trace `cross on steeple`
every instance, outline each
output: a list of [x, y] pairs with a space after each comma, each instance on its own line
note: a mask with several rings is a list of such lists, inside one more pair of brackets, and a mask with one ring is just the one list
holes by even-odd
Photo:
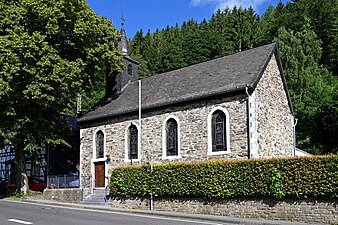
[[122, 14], [121, 21], [122, 21], [121, 23], [123, 30], [124, 28], [124, 24], [125, 20], [123, 15], [123, 11], [122, 10]]

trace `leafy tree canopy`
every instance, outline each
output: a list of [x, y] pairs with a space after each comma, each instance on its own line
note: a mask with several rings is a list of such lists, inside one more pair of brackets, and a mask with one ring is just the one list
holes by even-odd
[[[282, 27], [279, 30], [277, 40], [280, 44], [281, 56], [283, 63], [290, 94], [294, 105], [296, 116], [299, 120], [300, 124], [297, 128], [298, 132], [298, 147], [305, 149], [315, 154], [321, 153], [336, 152], [338, 149], [332, 144], [337, 142], [334, 132], [337, 128], [337, 123], [333, 123], [330, 127], [327, 121], [334, 121], [334, 118], [337, 118], [337, 95], [335, 91], [338, 87], [338, 81], [330, 72], [319, 63], [322, 54], [321, 43], [314, 31], [311, 30], [309, 24], [305, 24], [300, 32], [289, 31]], [[325, 135], [318, 131], [319, 127], [322, 131], [328, 129]]]
[[[117, 71], [121, 69], [121, 54], [118, 48], [120, 37], [112, 23], [104, 17], [99, 17], [90, 9], [85, 0], [0, 0], [0, 116], [1, 120], [0, 127], [0, 144], [13, 146], [16, 152], [16, 157], [15, 161], [17, 174], [16, 179], [21, 181], [25, 174], [25, 152], [39, 149], [42, 142], [53, 144], [65, 143], [63, 139], [59, 137], [60, 121], [64, 121], [61, 115], [73, 110], [76, 94], [88, 91], [104, 73], [105, 69], [109, 66]], [[23, 187], [22, 182], [17, 182], [17, 188]]]

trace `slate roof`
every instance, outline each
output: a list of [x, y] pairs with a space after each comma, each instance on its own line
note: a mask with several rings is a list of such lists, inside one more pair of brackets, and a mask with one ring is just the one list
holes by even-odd
[[[147, 78], [141, 80], [142, 92], [142, 110], [162, 106], [193, 100], [201, 98], [243, 90], [247, 87], [255, 87], [264, 71], [272, 55], [276, 52], [277, 44], [271, 44], [248, 50], [231, 55], [196, 64], [176, 70], [160, 74]], [[99, 120], [124, 114], [138, 111], [138, 95], [139, 81], [134, 81], [127, 86], [118, 98], [85, 114], [77, 121], [81, 123], [94, 120]]]

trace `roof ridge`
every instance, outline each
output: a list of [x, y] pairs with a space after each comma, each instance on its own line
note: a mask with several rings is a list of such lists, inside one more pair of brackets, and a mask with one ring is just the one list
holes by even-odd
[[[195, 66], [198, 65], [211, 62], [213, 61], [222, 59], [230, 57], [235, 57], [236, 55], [245, 54], [249, 52], [250, 51], [256, 51], [260, 48], [266, 47], [269, 46], [277, 46], [277, 43], [275, 42], [269, 44], [260, 46], [253, 48], [247, 49], [243, 51], [234, 53], [232, 54], [221, 56], [211, 59], [193, 64], [183, 67], [160, 73], [156, 73], [150, 76], [143, 78], [139, 79], [141, 80], [145, 80], [148, 79], [165, 74], [167, 74], [176, 71], [184, 70]], [[272, 52], [276, 49], [272, 48], [271, 51]]]

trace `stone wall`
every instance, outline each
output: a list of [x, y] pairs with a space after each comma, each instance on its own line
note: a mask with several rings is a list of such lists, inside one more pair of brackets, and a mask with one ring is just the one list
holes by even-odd
[[288, 101], [286, 91], [284, 88], [281, 76], [276, 59], [275, 55], [273, 55], [255, 90], [254, 96], [255, 98], [255, 112], [256, 118], [251, 119], [256, 123], [257, 133], [255, 138], [257, 138], [257, 150], [259, 157], [278, 157], [293, 156], [293, 116]]
[[64, 202], [70, 202], [77, 203], [81, 201], [82, 199], [82, 190], [78, 188], [68, 188], [66, 189], [46, 189], [44, 190], [42, 198], [48, 200], [52, 200]]
[[[217, 158], [230, 159], [243, 159], [248, 158], [247, 142], [246, 111], [245, 94], [237, 96], [227, 97], [190, 103], [146, 112], [142, 113], [142, 132], [140, 160], [131, 162], [125, 159], [126, 152], [125, 148], [126, 144], [126, 132], [131, 123], [139, 126], [137, 115], [131, 115], [124, 117], [115, 118], [102, 123], [94, 124], [90, 127], [81, 129], [80, 172], [82, 176], [93, 174], [93, 163], [94, 135], [98, 130], [102, 130], [105, 135], [105, 151], [104, 155], [109, 155], [111, 161], [106, 163], [108, 175], [108, 178], [112, 169], [121, 165], [130, 164], [136, 165], [148, 163], [151, 154], [154, 163], [174, 161], [199, 161]], [[215, 107], [220, 107], [224, 109], [229, 113], [230, 133], [230, 152], [225, 154], [215, 156], [208, 155], [208, 116]], [[163, 131], [164, 123], [168, 117], [174, 116], [177, 119], [180, 126], [180, 157], [176, 159], [163, 159]]]
[[[163, 211], [182, 212], [186, 213], [201, 214], [219, 215], [244, 218], [257, 218], [273, 220], [281, 220], [302, 222], [318, 224], [338, 224], [338, 199], [332, 199], [323, 200], [313, 199], [290, 199], [279, 201], [272, 199], [235, 199], [217, 200], [195, 199], [186, 199], [154, 198], [153, 206], [154, 210]], [[109, 205], [111, 207], [131, 209], [141, 209], [146, 210], [150, 208], [150, 203], [148, 198], [122, 198], [116, 197], [110, 200]]]

